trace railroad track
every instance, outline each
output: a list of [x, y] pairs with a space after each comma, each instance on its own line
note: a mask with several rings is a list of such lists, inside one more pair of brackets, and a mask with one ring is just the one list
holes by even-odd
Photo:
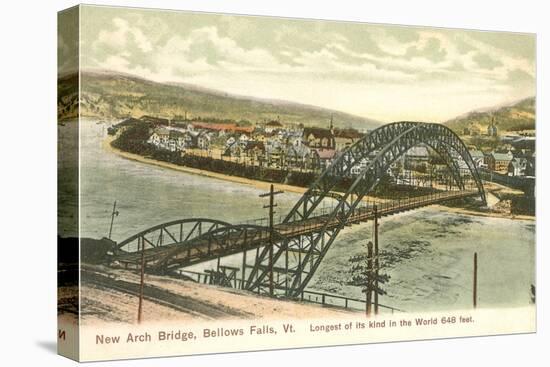
[[[208, 319], [218, 319], [230, 317], [247, 318], [253, 314], [197, 300], [190, 297], [177, 294], [153, 285], [144, 284], [143, 291], [143, 296], [145, 300], [182, 312]], [[82, 281], [99, 287], [113, 290], [139, 297], [140, 291], [140, 284], [119, 279], [110, 275], [84, 269], [82, 271]]]

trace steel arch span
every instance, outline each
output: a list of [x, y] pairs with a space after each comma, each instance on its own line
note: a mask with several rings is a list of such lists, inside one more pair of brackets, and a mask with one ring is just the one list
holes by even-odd
[[169, 245], [183, 243], [203, 234], [219, 228], [231, 226], [231, 224], [220, 220], [205, 218], [186, 218], [172, 221], [156, 225], [140, 232], [118, 243], [116, 247], [116, 251], [123, 252], [138, 252], [144, 245], [144, 248], [157, 248]]
[[147, 271], [161, 274], [175, 268], [192, 265], [264, 246], [267, 241], [286, 242], [286, 238], [276, 230], [272, 231], [266, 226], [250, 224], [232, 224], [222, 221], [204, 218], [190, 218], [163, 223], [142, 231], [122, 241], [116, 246], [112, 260], [125, 265], [139, 266], [143, 254], [143, 260], [147, 265]]
[[[183, 219], [157, 225], [128, 238], [117, 245], [113, 260], [126, 264], [138, 264], [142, 255], [148, 271], [162, 273], [206, 261], [239, 253], [243, 255], [241, 288], [260, 293], [269, 293], [273, 290], [287, 297], [299, 297], [313, 276], [324, 257], [339, 233], [344, 226], [373, 219], [373, 208], [365, 205], [363, 198], [374, 190], [391, 166], [411, 148], [421, 145], [431, 148], [447, 166], [458, 191], [437, 195], [424, 201], [393, 205], [377, 212], [386, 215], [448, 200], [476, 195], [485, 203], [485, 192], [474, 162], [464, 144], [456, 134], [441, 124], [404, 121], [385, 125], [371, 132], [347, 149], [324, 171], [295, 204], [282, 221], [272, 229], [266, 226], [246, 224], [235, 225], [219, 220], [203, 218]], [[461, 166], [466, 167], [474, 183], [475, 190], [468, 190], [461, 174]], [[318, 210], [325, 198], [335, 204], [327, 213]], [[358, 175], [352, 174], [352, 168], [365, 159], [369, 162]], [[253, 265], [246, 262], [247, 252], [251, 252]], [[268, 279], [272, 271], [278, 274], [276, 279]], [[273, 243], [273, 257], [271, 257], [269, 243]]]
[[[410, 149], [419, 145], [429, 146], [441, 156], [449, 168], [458, 187], [464, 189], [459, 169], [459, 160], [463, 161], [471, 174], [482, 202], [486, 202], [484, 188], [474, 162], [465, 145], [453, 131], [440, 124], [416, 122], [396, 122], [381, 127], [373, 131], [350, 147], [329, 166], [309, 188], [285, 217], [283, 223], [291, 223], [297, 221], [305, 221], [313, 215], [314, 211], [325, 198], [331, 196], [331, 191], [346, 178], [351, 176], [350, 169], [363, 159], [369, 159], [369, 163], [357, 176], [345, 193], [340, 196], [336, 206], [326, 218], [325, 223], [315, 234], [306, 239], [307, 249], [285, 276], [285, 282], [289, 282], [288, 277], [292, 278], [290, 285], [285, 287], [285, 295], [292, 297], [298, 297], [311, 279], [328, 250], [340, 231], [344, 227], [362, 199], [375, 188], [392, 164]], [[270, 251], [266, 246], [262, 251], [253, 270], [249, 275], [247, 289], [254, 290], [267, 287], [266, 280], [269, 269], [258, 265], [266, 263]], [[283, 254], [288, 258], [289, 242], [275, 245], [273, 264], [280, 262]]]
[[[416, 145], [425, 144], [433, 147], [439, 153], [448, 157], [448, 162], [456, 163], [458, 155], [466, 163], [476, 183], [481, 198], [485, 203], [485, 195], [482, 183], [474, 162], [462, 140], [451, 130], [443, 125], [432, 123], [410, 122], [394, 122], [377, 128], [352, 145], [329, 166], [309, 188], [306, 193], [302, 196], [285, 218], [285, 223], [300, 218], [307, 218], [326, 195], [347, 177], [351, 175], [351, 168], [363, 158], [368, 158], [372, 154], [388, 146], [403, 144], [408, 133], [414, 133], [417, 138]], [[458, 167], [454, 165], [451, 169], [453, 175], [459, 175]], [[313, 192], [323, 193], [320, 195], [312, 195]]]

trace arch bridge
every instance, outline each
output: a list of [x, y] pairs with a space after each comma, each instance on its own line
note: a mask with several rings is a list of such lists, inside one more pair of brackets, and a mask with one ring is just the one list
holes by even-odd
[[[474, 162], [465, 145], [455, 133], [441, 124], [414, 122], [397, 122], [382, 126], [366, 135], [343, 152], [320, 175], [295, 204], [282, 220], [271, 228], [261, 224], [231, 224], [224, 221], [204, 218], [184, 219], [161, 224], [142, 231], [118, 243], [112, 261], [122, 264], [139, 266], [142, 254], [148, 271], [163, 274], [169, 273], [185, 267], [235, 254], [242, 254], [241, 288], [260, 293], [296, 298], [302, 293], [343, 227], [373, 219], [376, 211], [378, 216], [384, 216], [429, 205], [470, 197], [479, 197], [482, 203], [486, 203], [484, 188]], [[430, 190], [421, 195], [390, 200], [374, 200], [369, 197], [379, 186], [409, 150], [419, 146], [427, 147], [437, 156], [441, 166], [445, 167], [446, 176], [434, 184], [430, 175]], [[410, 187], [411, 181], [402, 178]]]

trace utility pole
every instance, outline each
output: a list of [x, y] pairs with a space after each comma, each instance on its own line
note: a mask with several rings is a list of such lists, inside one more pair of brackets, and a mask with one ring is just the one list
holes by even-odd
[[474, 255], [474, 260], [473, 279], [473, 305], [474, 309], [477, 308], [477, 269], [478, 265], [477, 256], [477, 252], [475, 252]]
[[274, 186], [272, 183], [270, 186], [270, 190], [268, 193], [260, 194], [259, 197], [265, 197], [269, 196], [269, 205], [264, 205], [263, 208], [268, 208], [269, 210], [269, 261], [268, 265], [269, 273], [269, 288], [270, 296], [274, 296], [273, 277], [273, 241], [274, 225], [273, 220], [275, 212], [274, 209], [277, 206], [274, 202], [274, 197], [275, 195], [283, 193], [283, 191], [274, 191]]
[[118, 216], [119, 214], [119, 213], [116, 209], [116, 201], [115, 199], [113, 206], [111, 217], [111, 220], [110, 225], [108, 238], [111, 239], [113, 225], [115, 216]]
[[145, 246], [145, 242], [143, 238], [139, 238], [137, 243], [141, 242], [141, 262], [140, 273], [141, 271], [140, 278], [140, 290], [139, 294], [138, 315], [138, 324], [141, 323], [142, 317], [143, 291], [144, 293], [144, 277], [145, 261], [144, 254]]
[[[369, 317], [372, 313], [372, 303], [373, 281], [372, 277], [373, 273], [373, 244], [369, 241], [367, 244], [367, 273], [368, 273], [366, 289], [366, 316]], [[376, 295], [376, 290], [375, 293]]]
[[379, 256], [378, 233], [378, 226], [379, 228], [378, 220], [378, 216], [377, 205], [374, 205], [374, 223], [373, 227], [374, 241], [374, 279], [375, 284], [374, 285], [375, 290], [374, 295], [374, 311], [377, 315], [379, 311], [378, 308], [378, 292], [379, 286], [378, 282], [379, 272]]

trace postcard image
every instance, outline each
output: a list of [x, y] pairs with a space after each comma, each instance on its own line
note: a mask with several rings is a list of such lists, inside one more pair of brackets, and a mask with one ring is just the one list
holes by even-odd
[[61, 355], [81, 361], [166, 356], [536, 332], [535, 203], [536, 173], [536, 39], [534, 34], [180, 11], [80, 5], [58, 13], [58, 348]]

